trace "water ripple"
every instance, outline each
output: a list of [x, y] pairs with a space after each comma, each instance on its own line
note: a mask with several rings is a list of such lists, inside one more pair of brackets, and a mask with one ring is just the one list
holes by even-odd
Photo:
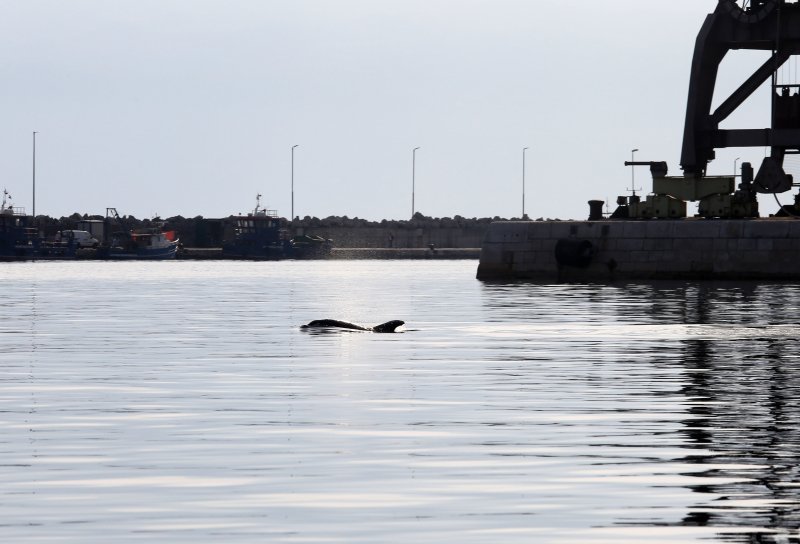
[[[505, 542], [702, 542], [800, 543], [800, 371], [796, 315], [800, 302], [800, 286], [792, 284], [685, 284], [555, 285], [476, 282], [474, 262], [363, 262], [302, 263], [6, 263], [0, 273], [5, 288], [0, 304], [0, 478], [0, 537], [9, 542]], [[373, 324], [396, 318], [408, 322], [403, 335], [360, 333], [302, 334], [299, 324], [328, 317]]]

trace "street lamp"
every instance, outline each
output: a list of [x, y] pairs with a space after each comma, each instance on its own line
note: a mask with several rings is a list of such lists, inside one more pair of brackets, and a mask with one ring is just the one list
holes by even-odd
[[294, 149], [300, 145], [296, 144], [291, 147], [291, 214], [290, 221], [293, 221], [295, 216], [294, 215]]
[[740, 158], [737, 157], [734, 161], [734, 180], [737, 176], [737, 164], [740, 159]]
[[412, 213], [411, 217], [413, 220], [415, 213], [415, 159], [416, 151], [421, 147], [415, 147], [412, 151]]
[[37, 131], [33, 131], [33, 143], [32, 166], [32, 214], [35, 222], [36, 214], [36, 137]]
[[525, 175], [526, 167], [525, 153], [528, 147], [524, 147], [522, 151], [522, 219], [524, 220], [526, 216], [525, 211]]
[[[632, 172], [632, 181], [631, 190], [634, 197], [635, 195], [635, 165], [631, 164]], [[632, 149], [631, 152], [632, 157], [631, 162], [631, 163], [635, 162], [635, 153], [639, 151], [638, 147], [637, 149]]]

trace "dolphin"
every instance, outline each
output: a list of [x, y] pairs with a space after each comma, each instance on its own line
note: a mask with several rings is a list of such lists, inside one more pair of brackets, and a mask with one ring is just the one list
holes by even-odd
[[369, 331], [379, 333], [394, 333], [396, 328], [402, 326], [406, 322], [399, 320], [394, 320], [372, 327], [367, 327], [343, 321], [330, 319], [323, 319], [321, 320], [314, 320], [300, 327], [301, 329], [318, 328], [339, 328], [362, 331]]

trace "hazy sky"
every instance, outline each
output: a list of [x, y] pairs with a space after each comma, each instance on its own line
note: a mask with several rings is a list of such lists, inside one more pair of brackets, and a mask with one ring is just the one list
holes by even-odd
[[[32, 131], [37, 130], [37, 213], [57, 216], [80, 212], [103, 215], [107, 206], [138, 217], [173, 215], [219, 217], [252, 209], [257, 192], [283, 216], [290, 216], [291, 148], [295, 143], [295, 215], [404, 219], [411, 215], [412, 148], [417, 147], [416, 210], [430, 216], [520, 216], [522, 204], [522, 148], [527, 146], [527, 212], [531, 217], [586, 218], [588, 199], [613, 199], [631, 185], [630, 169], [622, 165], [636, 147], [638, 160], [666, 160], [677, 176], [690, 64], [697, 31], [717, 0], [557, 0], [4, 0], [0, 29], [0, 182], [14, 197], [15, 205], [31, 208]], [[765, 127], [768, 123], [768, 98], [763, 89], [726, 126]], [[731, 91], [764, 57], [739, 52], [725, 61], [721, 79]], [[760, 164], [762, 149], [721, 150], [709, 173], [731, 174], [736, 156]], [[637, 186], [650, 190], [649, 172], [637, 170]], [[770, 212], [775, 202], [763, 201], [761, 214]]]

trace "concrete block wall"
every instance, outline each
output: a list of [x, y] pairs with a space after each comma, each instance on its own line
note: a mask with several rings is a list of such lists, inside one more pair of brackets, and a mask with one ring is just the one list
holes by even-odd
[[[508, 222], [491, 224], [482, 245], [478, 275], [478, 279], [501, 279], [524, 278], [563, 281], [636, 279], [800, 279], [800, 220], [792, 218], [772, 218], [744, 220], [714, 220], [700, 219], [621, 221]], [[586, 268], [557, 263], [555, 247], [559, 240], [586, 240], [592, 244], [592, 257]]]
[[301, 234], [316, 235], [333, 240], [335, 248], [426, 248], [431, 244], [438, 248], [478, 248], [485, 237], [488, 225], [472, 227], [427, 227], [407, 228], [383, 226], [344, 227], [303, 227], [295, 228], [294, 234]]

